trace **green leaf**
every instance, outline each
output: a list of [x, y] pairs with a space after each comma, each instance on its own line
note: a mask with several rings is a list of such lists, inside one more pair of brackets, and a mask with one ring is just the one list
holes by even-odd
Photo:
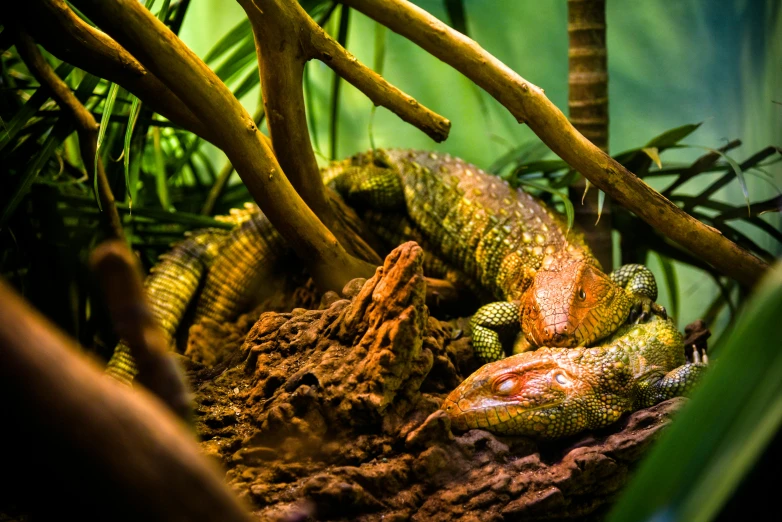
[[778, 338], [778, 325], [782, 312], [782, 263], [778, 262], [757, 286], [755, 292], [722, 345], [719, 355], [690, 400], [643, 462], [636, 475], [608, 517], [609, 522], [665, 520], [696, 522], [713, 520], [782, 424], [782, 351], [777, 343], [769, 341]]
[[243, 97], [248, 93], [256, 86], [260, 84], [260, 80], [259, 73], [257, 67], [253, 67], [249, 72], [236, 88], [234, 91], [234, 95], [237, 99], [241, 99]]
[[[158, 19], [165, 23], [167, 17], [169, 12], [170, 0], [164, 0], [160, 10], [157, 15]], [[154, 0], [147, 0], [150, 2], [154, 2]]]
[[[373, 68], [377, 74], [382, 76], [385, 61], [386, 49], [386, 35], [387, 31], [384, 25], [376, 23], [374, 35], [374, 59]], [[376, 149], [374, 138], [373, 129], [374, 119], [377, 107], [376, 105], [372, 104], [370, 112], [368, 131], [371, 149], [374, 150]]]
[[312, 70], [309, 64], [305, 66], [303, 82], [303, 89], [305, 100], [306, 114], [313, 147], [316, 154], [323, 156], [320, 147], [319, 135], [316, 117], [316, 112], [315, 105], [312, 94], [313, 89]]
[[663, 277], [670, 297], [671, 307], [671, 314], [675, 320], [679, 317], [679, 302], [680, 302], [678, 290], [677, 272], [671, 259], [659, 253], [657, 253], [663, 272]]
[[543, 159], [551, 151], [543, 142], [538, 139], [532, 139], [523, 143], [504, 154], [492, 163], [488, 171], [495, 174], [499, 174], [506, 168], [511, 165], [516, 165], [531, 164], [531, 162], [536, 162]]
[[207, 64], [224, 54], [238, 43], [248, 39], [253, 40], [252, 28], [248, 18], [244, 18], [222, 38], [217, 42], [213, 48], [209, 51], [204, 59]]
[[234, 50], [215, 70], [215, 74], [224, 82], [228, 82], [238, 73], [257, 61], [254, 41], [252, 37], [242, 41]]
[[155, 167], [155, 175], [157, 194], [162, 208], [167, 211], [171, 209], [171, 203], [168, 188], [168, 182], [166, 173], [165, 160], [161, 145], [160, 133], [160, 129], [156, 127], [152, 129], [153, 137], [153, 147]]
[[645, 147], [641, 149], [657, 166], [658, 168], [662, 168], [662, 165], [659, 154], [659, 149], [656, 147]]
[[564, 205], [567, 222], [567, 227], [568, 231], [572, 228], [574, 221], [574, 208], [572, 203], [565, 192], [554, 189], [545, 185], [521, 179], [520, 184], [534, 188], [554, 195], [561, 199]]
[[100, 153], [106, 131], [110, 122], [110, 119], [119, 88], [119, 84], [111, 84], [105, 101], [102, 115], [97, 139], [96, 154], [93, 160], [93, 187], [96, 200], [99, 209], [102, 210], [98, 188], [98, 164], [100, 157]]
[[444, 0], [445, 7], [449, 22], [452, 27], [464, 35], [468, 36], [466, 14], [463, 1], [461, 0]]
[[702, 122], [701, 123], [684, 125], [667, 131], [655, 137], [646, 144], [646, 148], [654, 147], [660, 150], [672, 147], [691, 134], [701, 126]]
[[[57, 122], [38, 153], [32, 159], [23, 173], [11, 197], [0, 215], [0, 229], [4, 228], [20, 203], [27, 193], [41, 170], [46, 164], [52, 155], [66, 137], [74, 131], [74, 124], [70, 118], [61, 118]], [[91, 94], [97, 85], [100, 79], [94, 76], [87, 74], [82, 80], [75, 93], [76, 98], [83, 103]]]
[[[38, 88], [21, 108], [5, 126], [0, 134], [0, 152], [2, 152], [12, 141], [29, 120], [34, 117], [41, 107], [50, 97], [48, 89], [44, 88]], [[56, 68], [55, 72], [61, 79], [65, 80], [75, 67], [71, 65], [63, 62]]]
[[130, 162], [132, 138], [133, 133], [141, 107], [141, 101], [134, 96], [130, 109], [123, 147], [123, 160], [126, 189], [129, 199], [129, 204], [132, 208], [132, 201], [131, 186], [130, 179], [131, 175], [130, 170]]
[[743, 171], [740, 165], [734, 160], [722, 151], [703, 146], [691, 145], [682, 144], [682, 147], [698, 148], [709, 151], [712, 153], [720, 155], [730, 166], [736, 176], [744, 197], [747, 207], [748, 215], [751, 215], [750, 206], [750, 200], [747, 186]]
[[[330, 112], [330, 133], [331, 137], [330, 158], [333, 162], [336, 158], [338, 147], [338, 130], [339, 118], [338, 120], [339, 109], [340, 89], [342, 78], [335, 72], [333, 75], [332, 92]], [[347, 48], [347, 42], [350, 20], [350, 8], [346, 5], [341, 5], [337, 41], [343, 48]]]
[[598, 216], [595, 225], [597, 225], [602, 215], [603, 208], [604, 208], [606, 194], [603, 191], [598, 189], [598, 209], [597, 214]]

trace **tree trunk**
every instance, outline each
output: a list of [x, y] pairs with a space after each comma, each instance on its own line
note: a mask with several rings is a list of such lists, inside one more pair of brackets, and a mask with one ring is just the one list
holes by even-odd
[[[568, 78], [569, 92], [568, 102], [570, 119], [576, 129], [604, 152], [608, 153], [608, 87], [605, 6], [605, 0], [568, 0], [569, 72]], [[588, 243], [606, 271], [610, 271], [612, 267], [611, 206], [607, 197], [604, 203], [601, 217], [598, 200], [598, 190], [594, 189], [587, 192], [587, 180], [582, 177], [570, 187], [570, 197], [575, 203], [575, 220], [584, 230]]]

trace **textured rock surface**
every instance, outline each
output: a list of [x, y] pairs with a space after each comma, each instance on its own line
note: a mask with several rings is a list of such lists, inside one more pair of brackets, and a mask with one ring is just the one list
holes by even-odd
[[199, 358], [211, 368], [194, 364], [189, 373], [196, 392], [197, 426], [204, 450], [226, 466], [228, 483], [247, 499], [262, 520], [349, 519], [372, 520], [522, 520], [589, 519], [597, 516], [626, 481], [629, 471], [684, 399], [674, 399], [626, 417], [609, 429], [568, 440], [540, 443], [522, 437], [499, 437], [478, 429], [453, 436], [448, 418], [438, 408], [442, 398], [476, 367], [468, 341], [449, 324], [430, 317], [424, 304], [425, 286], [421, 268], [423, 252], [412, 242], [395, 249], [370, 280], [347, 285], [345, 292], [352, 300], [324, 295], [320, 310], [294, 309], [292, 313], [263, 313], [241, 343], [250, 322], [246, 318], [233, 325], [213, 325], [201, 332]]

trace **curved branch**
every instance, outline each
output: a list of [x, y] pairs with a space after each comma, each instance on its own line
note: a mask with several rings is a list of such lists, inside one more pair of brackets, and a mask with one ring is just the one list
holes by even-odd
[[125, 49], [104, 33], [88, 25], [71, 10], [63, 0], [35, 0], [18, 3], [22, 21], [31, 20], [25, 27], [45, 49], [53, 55], [90, 73], [120, 85], [135, 95], [156, 112], [193, 133], [217, 145], [217, 138], [182, 101], [153, 74], [148, 71]]
[[645, 221], [725, 274], [748, 286], [754, 285], [768, 268], [767, 264], [723, 236], [717, 230], [702, 223], [682, 210], [603, 152], [578, 132], [561, 112], [544, 94], [543, 90], [522, 78], [472, 40], [452, 29], [425, 11], [404, 0], [340, 0], [410, 40], [441, 60], [455, 68], [485, 90], [507, 108], [519, 122], [526, 122], [544, 143], [572, 167], [624, 207], [635, 213]]
[[[60, 79], [43, 57], [31, 37], [23, 31], [18, 31], [17, 50], [30, 71], [38, 80], [41, 84], [48, 88], [57, 104], [73, 119], [79, 139], [82, 160], [88, 172], [96, 159], [97, 153], [97, 142], [99, 126], [91, 113], [81, 103], [64, 81]], [[114, 238], [125, 241], [125, 237], [120, 217], [117, 211], [115, 200], [105, 172], [102, 161], [98, 156], [94, 175], [97, 176], [98, 196], [104, 209], [109, 230]]]
[[272, 223], [306, 264], [320, 288], [340, 290], [349, 279], [368, 276], [374, 272], [374, 267], [348, 254], [329, 230], [297, 194], [253, 120], [240, 103], [207, 65], [141, 4], [134, 0], [119, 0], [108, 2], [97, 0], [79, 0], [73, 2], [109, 33], [186, 104], [219, 139], [219, 143], [256, 201]]
[[4, 455], [3, 470], [18, 477], [17, 487], [35, 483], [32, 477], [44, 467], [58, 486], [48, 492], [56, 498], [30, 500], [32, 510], [57, 509], [57, 518], [63, 518], [63, 510], [87, 519], [227, 521], [246, 522], [250, 517], [223, 482], [217, 468], [202, 455], [196, 443], [181, 423], [152, 396], [142, 389], [132, 390], [107, 379], [92, 361], [79, 354], [80, 348], [52, 325], [0, 280], [0, 393], [5, 397], [3, 419], [13, 430], [0, 430], [0, 443], [15, 450]]
[[446, 138], [451, 122], [421, 106], [412, 98], [390, 85], [378, 75], [359, 63], [312, 20], [298, 3], [278, 0], [238, 0], [250, 20], [255, 38], [263, 96], [275, 153], [293, 185], [309, 206], [350, 252], [371, 262], [380, 263], [381, 259], [362, 239], [350, 230], [352, 225], [341, 219], [345, 212], [336, 212], [331, 205], [334, 199], [330, 197], [321, 180], [316, 159], [312, 148], [307, 124], [302, 82], [305, 62], [314, 57], [322, 59], [336, 71], [367, 94], [377, 104], [382, 104], [439, 141]]
[[336, 73], [366, 95], [375, 105], [385, 107], [406, 122], [420, 129], [438, 143], [447, 139], [451, 124], [449, 120], [423, 106], [416, 100], [391, 84], [378, 74], [360, 62], [309, 17], [306, 22], [311, 32], [311, 57], [322, 61]]

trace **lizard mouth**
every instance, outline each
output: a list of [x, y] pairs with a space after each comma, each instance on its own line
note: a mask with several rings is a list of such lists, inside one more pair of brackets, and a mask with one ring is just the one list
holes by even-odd
[[[441, 407], [450, 418], [452, 427], [460, 431], [466, 431], [470, 429], [486, 429], [500, 431], [515, 431], [519, 434], [519, 417], [531, 413], [556, 407], [563, 401], [551, 401], [540, 405], [526, 406], [514, 401], [502, 401], [502, 404], [473, 404], [460, 406], [466, 399], [453, 400], [449, 397], [445, 399]], [[533, 435], [535, 430], [531, 428], [525, 431]]]

